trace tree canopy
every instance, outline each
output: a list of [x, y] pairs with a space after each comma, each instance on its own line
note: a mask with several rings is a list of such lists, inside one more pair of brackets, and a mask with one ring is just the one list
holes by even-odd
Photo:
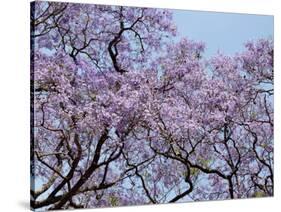
[[32, 163], [32, 178], [35, 182], [31, 190], [32, 208], [40, 209], [84, 208], [143, 204], [258, 197], [273, 195], [273, 40], [264, 38], [246, 43], [244, 51], [233, 56], [229, 56], [219, 53], [208, 59], [204, 58], [205, 44], [184, 38], [178, 41], [174, 39], [177, 34], [171, 11], [164, 9], [141, 8], [67, 3], [43, 2], [34, 2], [31, 9], [31, 55], [33, 112], [31, 157]]

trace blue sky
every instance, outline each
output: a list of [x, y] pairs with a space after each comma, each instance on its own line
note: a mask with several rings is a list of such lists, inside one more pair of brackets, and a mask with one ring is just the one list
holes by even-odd
[[174, 19], [177, 25], [180, 38], [181, 37], [186, 36], [192, 40], [203, 41], [206, 45], [205, 56], [209, 57], [219, 50], [226, 54], [233, 54], [236, 52], [243, 50], [243, 44], [247, 41], [260, 38], [273, 38], [273, 16], [261, 15], [237, 14], [231, 13], [206, 12], [181, 10], [174, 10]]

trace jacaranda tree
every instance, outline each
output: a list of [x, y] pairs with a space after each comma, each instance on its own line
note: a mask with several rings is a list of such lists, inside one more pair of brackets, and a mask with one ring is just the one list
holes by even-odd
[[31, 46], [33, 50], [31, 56], [33, 113], [32, 120], [33, 132], [31, 151], [32, 169], [32, 179], [36, 181], [31, 190], [32, 208], [40, 209], [80, 208], [203, 200], [212, 200], [269, 196], [273, 194], [273, 40], [265, 39], [246, 43], [244, 51], [233, 56], [227, 56], [219, 53], [208, 60], [204, 58], [204, 44], [184, 38], [176, 42], [176, 28], [173, 22], [171, 10], [157, 9], [46, 2], [34, 2], [31, 9]]

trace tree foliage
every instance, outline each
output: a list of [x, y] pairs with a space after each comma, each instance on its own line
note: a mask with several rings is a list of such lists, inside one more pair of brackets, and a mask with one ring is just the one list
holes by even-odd
[[34, 120], [33, 127], [34, 139], [32, 143], [32, 178], [36, 181], [31, 190], [32, 208], [39, 209], [81, 208], [186, 201], [273, 196], [273, 41], [268, 38], [246, 43], [244, 51], [233, 56], [227, 56], [219, 53], [210, 59], [203, 59], [205, 44], [184, 38], [175, 43], [176, 30], [170, 10], [159, 9], [46, 2], [36, 2], [32, 4], [31, 15], [32, 66], [34, 70], [32, 81], [34, 87], [32, 93], [34, 100], [33, 110]]

